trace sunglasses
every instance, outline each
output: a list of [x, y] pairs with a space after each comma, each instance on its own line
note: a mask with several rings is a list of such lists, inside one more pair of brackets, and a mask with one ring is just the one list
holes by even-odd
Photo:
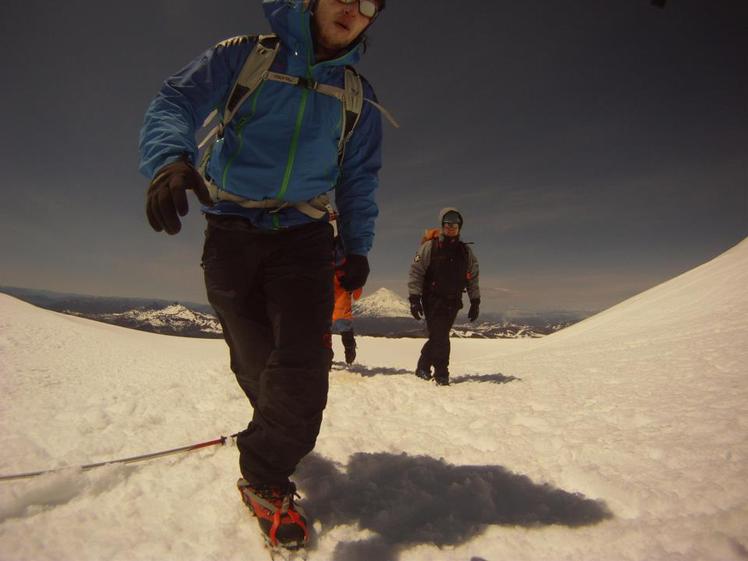
[[460, 223], [456, 222], [450, 222], [446, 221], [442, 223], [443, 226], [450, 227], [459, 227], [460, 225]]
[[376, 2], [372, 0], [338, 0], [344, 4], [351, 4], [357, 1], [359, 5], [358, 7], [360, 14], [370, 19], [374, 19], [378, 12], [378, 8]]

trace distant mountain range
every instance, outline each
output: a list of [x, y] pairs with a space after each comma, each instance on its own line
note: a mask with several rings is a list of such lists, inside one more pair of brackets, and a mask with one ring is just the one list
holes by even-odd
[[0, 291], [9, 294], [34, 305], [58, 312], [130, 328], [162, 334], [206, 338], [223, 338], [222, 329], [210, 305], [187, 302], [180, 303], [159, 299], [123, 298], [115, 297], [101, 297], [10, 287], [0, 287]]
[[[97, 297], [9, 287], [0, 287], [1, 291], [37, 306], [59, 312], [140, 330], [170, 335], [206, 338], [222, 338], [222, 328], [209, 305], [193, 303], [179, 303], [156, 299]], [[590, 315], [586, 313], [558, 312], [537, 313], [483, 314], [476, 323], [468, 323], [462, 312], [452, 330], [452, 337], [473, 338], [538, 338], [573, 324]], [[384, 337], [425, 337], [425, 322], [412, 319], [408, 301], [387, 288], [380, 289], [354, 303], [354, 328], [357, 334]]]
[[222, 328], [219, 321], [214, 315], [192, 310], [181, 304], [175, 303], [159, 309], [134, 309], [123, 312], [113, 313], [86, 314], [72, 310], [63, 310], [64, 313], [85, 317], [99, 321], [136, 329], [164, 334], [192, 337], [223, 338]]
[[[565, 312], [553, 312], [537, 314], [513, 314], [513, 319], [507, 314], [483, 314], [476, 323], [467, 322], [463, 310], [451, 332], [451, 337], [476, 338], [533, 338], [547, 335], [583, 319], [589, 315]], [[412, 318], [408, 301], [390, 290], [382, 288], [353, 304], [355, 330], [359, 333], [367, 335], [393, 337], [425, 337], [425, 325], [423, 321], [417, 321]]]

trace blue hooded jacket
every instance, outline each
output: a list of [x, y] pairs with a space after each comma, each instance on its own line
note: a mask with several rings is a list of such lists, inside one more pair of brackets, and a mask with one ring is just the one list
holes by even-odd
[[[222, 189], [252, 200], [277, 199], [293, 202], [307, 201], [334, 188], [338, 217], [338, 227], [347, 253], [366, 255], [371, 249], [378, 210], [375, 197], [381, 160], [382, 127], [380, 113], [365, 101], [359, 122], [347, 144], [342, 165], [338, 166], [338, 148], [342, 123], [341, 101], [308, 89], [266, 80], [243, 104], [214, 147], [207, 171], [213, 182]], [[194, 164], [198, 156], [195, 134], [209, 113], [216, 107], [221, 115], [230, 90], [254, 44], [253, 40], [223, 42], [203, 54], [166, 81], [147, 111], [140, 139], [140, 171], [151, 180], [159, 169], [186, 154]], [[264, 0], [263, 8], [273, 30], [280, 38], [281, 45], [271, 70], [340, 87], [344, 86], [344, 66], [357, 63], [363, 51], [362, 43], [356, 43], [340, 58], [316, 63], [311, 32], [311, 15], [302, 0]], [[212, 207], [204, 207], [203, 212], [244, 216], [259, 228], [274, 229], [302, 224], [313, 220], [291, 207], [276, 214], [260, 209], [247, 209], [230, 202], [221, 202]], [[376, 100], [371, 86], [364, 80], [364, 97]]]

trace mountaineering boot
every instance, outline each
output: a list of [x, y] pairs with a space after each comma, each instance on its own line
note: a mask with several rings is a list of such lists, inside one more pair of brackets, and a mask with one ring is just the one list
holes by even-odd
[[355, 361], [356, 357], [356, 348], [357, 347], [354, 346], [350, 347], [346, 347], [345, 350], [345, 360], [346, 364], [351, 364]]
[[431, 380], [432, 378], [431, 366], [427, 358], [422, 354], [421, 355], [418, 361], [415, 373], [416, 377], [426, 380]]
[[355, 361], [356, 355], [356, 343], [353, 331], [344, 331], [341, 333], [341, 337], [344, 348], [345, 354], [345, 361], [347, 364], [351, 364]]
[[450, 386], [449, 379], [449, 372], [447, 368], [443, 367], [435, 367], [434, 378], [436, 385], [441, 386]]
[[307, 521], [303, 510], [294, 504], [294, 497], [296, 493], [296, 488], [294, 484], [289, 482], [286, 486], [254, 486], [241, 477], [237, 483], [243, 502], [257, 519], [260, 528], [268, 545], [274, 548], [279, 547], [292, 550], [305, 547], [308, 538]]
[[415, 372], [415, 375], [419, 378], [426, 380], [431, 380], [432, 376], [430, 370], [431, 369], [425, 370], [426, 369], [417, 368]]

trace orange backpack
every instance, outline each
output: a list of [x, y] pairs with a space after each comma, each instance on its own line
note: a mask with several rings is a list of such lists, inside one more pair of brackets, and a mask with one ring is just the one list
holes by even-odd
[[421, 239], [421, 244], [431, 240], [438, 240], [442, 231], [438, 228], [424, 229], [424, 233]]

